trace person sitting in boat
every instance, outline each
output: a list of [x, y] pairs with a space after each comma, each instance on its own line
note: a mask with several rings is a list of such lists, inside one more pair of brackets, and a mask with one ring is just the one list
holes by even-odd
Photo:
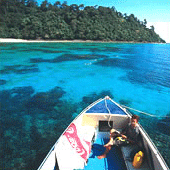
[[116, 129], [111, 129], [110, 132], [110, 139], [108, 143], [103, 146], [106, 148], [106, 149], [104, 153], [101, 155], [97, 157], [100, 159], [105, 158], [107, 154], [108, 154], [111, 149], [112, 146], [115, 145], [119, 146], [122, 145], [133, 144], [137, 144], [138, 140], [139, 130], [138, 122], [139, 120], [139, 116], [135, 115], [133, 115], [131, 119], [131, 121], [127, 126], [121, 133], [115, 130]]

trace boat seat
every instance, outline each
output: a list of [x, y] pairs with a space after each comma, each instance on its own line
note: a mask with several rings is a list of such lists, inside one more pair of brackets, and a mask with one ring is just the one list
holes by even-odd
[[[131, 153], [135, 148], [135, 146], [129, 145], [127, 146], [122, 146], [121, 149], [125, 162], [128, 170], [137, 170], [137, 169], [133, 167], [132, 162], [130, 159], [130, 155]], [[146, 160], [144, 160], [141, 166], [138, 170], [150, 170], [149, 166], [148, 165]]]
[[132, 159], [131, 157], [131, 153], [134, 151], [138, 151], [139, 149], [139, 145], [140, 147], [140, 148], [144, 148], [143, 142], [141, 134], [139, 134], [139, 139], [138, 137], [139, 142], [138, 145], [133, 145], [121, 146], [121, 149], [124, 159], [125, 162], [127, 167], [127, 170], [151, 170], [147, 161], [147, 159], [145, 155], [144, 154], [144, 159], [142, 164], [140, 168], [137, 169], [133, 167], [132, 162], [134, 160], [130, 160]]

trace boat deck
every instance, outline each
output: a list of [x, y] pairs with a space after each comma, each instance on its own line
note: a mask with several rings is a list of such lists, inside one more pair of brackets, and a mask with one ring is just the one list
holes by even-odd
[[101, 155], [105, 150], [105, 147], [102, 146], [107, 143], [109, 139], [106, 139], [98, 138], [94, 143], [92, 147], [92, 148], [89, 159], [88, 160], [87, 166], [85, 166], [85, 170], [119, 170], [125, 170], [127, 169], [125, 164], [124, 161], [120, 148], [113, 146], [110, 152], [108, 153], [106, 158], [102, 159], [98, 159], [97, 156]]

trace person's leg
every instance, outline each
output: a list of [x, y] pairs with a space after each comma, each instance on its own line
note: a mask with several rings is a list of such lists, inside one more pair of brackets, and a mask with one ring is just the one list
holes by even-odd
[[105, 151], [102, 155], [98, 156], [98, 160], [99, 159], [105, 158], [107, 154], [108, 154], [111, 149], [112, 145], [108, 145], [104, 147], [106, 147], [106, 150]]
[[103, 146], [106, 147], [110, 145], [113, 145], [114, 143], [114, 141], [112, 137], [110, 137], [110, 139], [108, 143]]
[[112, 137], [111, 137], [108, 143], [103, 146], [106, 148], [106, 149], [104, 153], [102, 155], [98, 156], [98, 160], [99, 159], [105, 158], [107, 154], [108, 154], [111, 149], [114, 144], [115, 146], [115, 139], [114, 141]]
[[111, 149], [112, 145], [115, 145], [115, 139], [114, 141], [115, 137], [119, 136], [120, 135], [116, 132], [115, 131], [113, 128], [114, 131], [113, 132], [112, 131], [110, 135], [110, 139], [108, 143], [103, 146], [106, 148], [106, 149], [104, 153], [101, 155], [97, 157], [100, 159], [105, 158], [107, 154], [108, 154]]

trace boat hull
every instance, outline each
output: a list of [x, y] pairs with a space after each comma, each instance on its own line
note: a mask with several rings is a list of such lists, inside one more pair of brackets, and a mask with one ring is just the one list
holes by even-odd
[[[113, 128], [121, 131], [129, 122], [131, 117], [131, 114], [107, 96], [103, 99], [100, 99], [89, 106], [78, 115], [63, 133], [54, 145], [38, 169], [39, 170], [49, 170], [58, 169], [63, 170], [84, 169], [88, 169], [88, 162], [89, 162], [91, 169], [94, 165], [93, 169], [98, 168], [94, 166], [96, 166], [96, 162], [98, 162], [97, 157], [91, 159], [91, 155], [93, 151], [93, 147], [96, 141], [101, 141], [108, 140], [110, 134], [108, 129]], [[141, 169], [149, 169], [168, 170], [169, 168], [156, 147], [146, 132], [139, 123], [139, 127], [141, 138], [141, 145], [145, 151], [146, 165], [144, 164]], [[125, 156], [127, 151], [125, 151], [121, 148], [124, 157], [124, 161], [127, 169], [133, 170], [132, 162], [127, 161]], [[100, 168], [112, 170], [115, 167], [108, 165], [105, 164]], [[124, 149], [128, 151], [128, 148]], [[99, 164], [103, 162], [101, 161]]]

